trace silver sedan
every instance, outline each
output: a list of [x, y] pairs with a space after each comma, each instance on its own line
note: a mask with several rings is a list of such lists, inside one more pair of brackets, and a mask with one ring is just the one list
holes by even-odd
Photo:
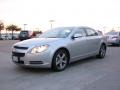
[[106, 32], [107, 42], [108, 46], [110, 44], [114, 44], [120, 46], [120, 31], [112, 31], [107, 33]]
[[38, 38], [35, 38], [19, 42], [13, 45], [12, 50], [12, 61], [16, 64], [21, 66], [34, 67], [47, 67], [51, 68], [56, 71], [60, 71], [65, 69], [69, 63], [86, 58], [92, 56], [96, 56], [100, 58], [104, 58], [106, 53], [106, 44], [104, 40], [102, 35], [100, 35], [93, 29], [89, 27], [58, 27], [60, 28], [55, 28], [44, 33]]

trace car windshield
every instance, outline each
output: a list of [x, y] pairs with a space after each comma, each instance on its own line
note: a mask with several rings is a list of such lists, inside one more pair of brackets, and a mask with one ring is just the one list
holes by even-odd
[[117, 35], [119, 33], [117, 32], [110, 32], [106, 33], [106, 35]]
[[63, 27], [65, 28], [56, 28], [48, 31], [40, 35], [39, 38], [64, 38], [68, 37], [70, 33], [71, 33], [73, 28], [67, 28]]

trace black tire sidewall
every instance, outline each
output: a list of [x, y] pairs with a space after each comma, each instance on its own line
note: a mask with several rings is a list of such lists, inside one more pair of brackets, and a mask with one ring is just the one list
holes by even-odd
[[[104, 58], [106, 53], [106, 46], [105, 45], [101, 45], [99, 52], [98, 56], [97, 54], [98, 58]], [[104, 56], [101, 54], [101, 50], [104, 48], [105, 51]]]

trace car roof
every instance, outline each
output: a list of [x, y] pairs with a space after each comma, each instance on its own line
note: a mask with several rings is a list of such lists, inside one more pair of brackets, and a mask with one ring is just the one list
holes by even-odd
[[72, 26], [70, 27], [56, 27], [59, 28], [89, 28], [93, 29], [93, 28], [86, 26]]

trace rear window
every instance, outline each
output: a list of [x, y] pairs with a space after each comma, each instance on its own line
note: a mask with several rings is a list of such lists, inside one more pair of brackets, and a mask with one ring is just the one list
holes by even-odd
[[23, 34], [28, 34], [28, 31], [22, 31], [21, 30], [20, 35]]

